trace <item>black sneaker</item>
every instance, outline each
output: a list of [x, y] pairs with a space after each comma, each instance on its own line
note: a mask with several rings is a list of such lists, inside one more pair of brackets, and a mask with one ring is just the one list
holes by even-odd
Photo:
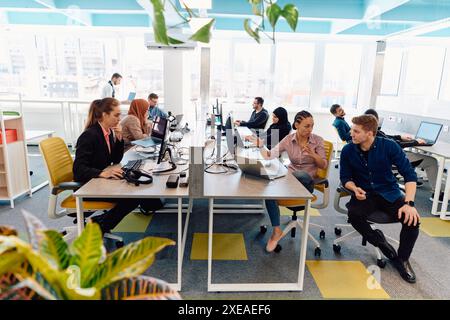
[[[442, 204], [444, 196], [444, 192], [441, 192], [439, 196], [439, 200], [438, 200], [440, 204]], [[428, 199], [431, 201], [433, 201], [434, 197], [434, 193], [432, 193], [431, 197]]]
[[416, 187], [419, 188], [423, 186], [423, 182], [421, 181], [417, 181], [416, 183]]
[[398, 258], [393, 261], [393, 263], [395, 267], [398, 271], [402, 278], [406, 281], [410, 283], [415, 283], [416, 281], [416, 277], [415, 273], [410, 264], [408, 260], [404, 261], [399, 258]]

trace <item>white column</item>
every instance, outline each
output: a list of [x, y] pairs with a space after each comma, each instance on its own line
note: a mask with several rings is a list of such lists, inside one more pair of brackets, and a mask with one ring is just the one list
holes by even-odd
[[[164, 50], [163, 58], [164, 66], [164, 109], [166, 112], [171, 111], [173, 115], [185, 113], [191, 110], [187, 109], [191, 106], [190, 101], [191, 80], [190, 79], [190, 67], [189, 58], [191, 53], [176, 50], [175, 49]], [[184, 55], [189, 55], [185, 59]]]

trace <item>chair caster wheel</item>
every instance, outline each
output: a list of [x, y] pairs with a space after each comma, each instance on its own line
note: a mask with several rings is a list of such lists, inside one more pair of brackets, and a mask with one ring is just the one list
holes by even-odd
[[275, 247], [274, 252], [279, 253], [282, 249], [281, 245], [277, 244], [276, 249]]
[[385, 268], [386, 264], [386, 261], [382, 259], [377, 259], [377, 263], [378, 267], [383, 268]]
[[294, 238], [296, 234], [296, 228], [292, 228], [291, 231], [291, 237]]
[[339, 166], [337, 164], [334, 166], [337, 170]]
[[325, 239], [325, 231], [323, 230], [321, 230], [319, 235], [320, 239]]
[[339, 245], [333, 244], [333, 251], [336, 253], [340, 253], [341, 249], [341, 246]]
[[116, 248], [120, 248], [124, 246], [124, 242], [122, 241], [116, 241], [115, 246], [116, 244]]
[[315, 247], [314, 255], [318, 257], [322, 256], [321, 255], [321, 250], [318, 246], [316, 249]]
[[342, 229], [336, 227], [334, 230], [334, 232], [336, 236], [340, 236], [342, 232]]
[[260, 227], [260, 232], [261, 234], [265, 234], [267, 231], [267, 226], [263, 225], [261, 226]]

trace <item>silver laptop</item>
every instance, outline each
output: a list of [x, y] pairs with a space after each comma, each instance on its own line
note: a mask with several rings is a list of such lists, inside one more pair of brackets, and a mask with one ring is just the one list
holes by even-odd
[[236, 160], [239, 167], [244, 173], [255, 176], [270, 180], [272, 180], [286, 176], [289, 170], [277, 159], [267, 160], [251, 158], [239, 155], [237, 155]]
[[438, 123], [434, 123], [423, 121], [422, 121], [415, 136], [415, 139], [423, 139], [426, 143], [420, 146], [431, 146], [435, 144], [437, 140], [442, 129], [443, 125]]

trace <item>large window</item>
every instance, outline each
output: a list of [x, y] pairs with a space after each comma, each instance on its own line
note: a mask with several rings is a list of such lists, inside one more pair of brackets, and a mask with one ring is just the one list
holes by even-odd
[[423, 95], [437, 98], [441, 77], [444, 59], [445, 49], [440, 47], [424, 46], [415, 46], [408, 49], [408, 60], [404, 90], [404, 94], [409, 95]]
[[232, 87], [233, 89], [235, 102], [240, 103], [248, 103], [252, 101], [255, 96], [260, 96], [264, 98], [268, 97], [271, 92], [271, 81], [272, 77], [271, 72], [271, 45], [265, 44], [241, 43], [236, 43], [234, 50], [234, 60], [232, 80]]
[[387, 47], [385, 53], [382, 79], [381, 95], [398, 95], [399, 84], [400, 78], [401, 69], [402, 65], [403, 49], [398, 47]]
[[275, 75], [274, 80], [274, 104], [281, 106], [294, 107], [303, 109], [309, 106], [311, 83], [311, 77], [314, 64], [314, 44], [302, 43], [278, 43], [276, 49]]
[[439, 99], [442, 100], [450, 101], [450, 70], [449, 72], [450, 64], [450, 47], [446, 49], [446, 55], [444, 69], [442, 83], [441, 85]]
[[340, 104], [346, 107], [356, 108], [361, 64], [361, 55], [362, 49], [361, 45], [347, 44], [326, 44], [324, 74], [321, 106], [327, 108], [336, 103]]

